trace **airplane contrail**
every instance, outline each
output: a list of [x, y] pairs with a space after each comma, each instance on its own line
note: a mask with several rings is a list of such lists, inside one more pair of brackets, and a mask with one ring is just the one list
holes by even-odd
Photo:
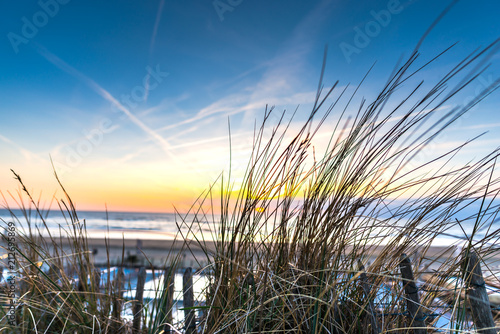
[[[149, 59], [150, 61], [153, 53], [153, 52], [159, 25], [161, 19], [161, 15], [163, 10], [165, 0], [161, 0], [159, 4], [152, 35], [151, 38], [149, 52]], [[144, 101], [147, 102], [149, 94], [150, 80], [151, 76], [148, 72], [145, 82], [145, 88]]]
[[82, 82], [106, 100], [113, 104], [117, 109], [121, 111], [136, 125], [155, 141], [170, 158], [177, 162], [180, 162], [179, 158], [171, 152], [171, 147], [170, 143], [140, 120], [106, 90], [93, 80], [64, 61], [52, 53], [42, 46], [36, 44], [36, 51], [50, 62], [59, 68]]

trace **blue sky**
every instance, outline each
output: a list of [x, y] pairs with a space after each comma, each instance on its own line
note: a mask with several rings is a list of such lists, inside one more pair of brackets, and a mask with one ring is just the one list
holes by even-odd
[[[10, 2], [1, 13], [2, 41], [0, 45], [2, 103], [0, 107], [0, 182], [2, 193], [14, 192], [17, 188], [9, 169], [14, 169], [36, 193], [53, 194], [56, 188], [50, 162], [52, 158], [64, 184], [82, 209], [104, 209], [105, 202], [111, 210], [171, 211], [174, 204], [183, 210], [223, 170], [229, 168], [228, 119], [231, 123], [234, 159], [243, 159], [248, 155], [254, 121], [261, 118], [266, 105], [276, 105], [276, 110], [293, 110], [300, 104], [297, 123], [308, 114], [315, 95], [325, 44], [328, 50], [325, 84], [330, 85], [339, 80], [341, 86], [358, 83], [375, 61], [375, 66], [359, 94], [369, 97], [377, 93], [400, 57], [409, 55], [422, 35], [448, 3], [424, 0], [404, 1], [252, 1], [248, 0], [192, 1], [114, 1], [43, 0]], [[464, 1], [457, 3], [428, 36], [421, 48], [422, 63], [454, 43], [459, 42], [449, 53], [420, 73], [420, 79], [435, 81], [469, 53], [492, 42], [500, 36], [498, 17], [500, 2]], [[453, 127], [438, 144], [444, 146], [468, 139], [484, 131], [490, 131], [468, 150], [464, 150], [464, 161], [492, 151], [500, 142], [499, 95], [497, 91]], [[491, 67], [454, 102], [460, 103], [499, 77], [499, 55], [497, 51], [490, 59]], [[356, 45], [357, 31], [369, 31], [370, 35]], [[346, 52], [346, 45], [356, 48], [356, 52]]]

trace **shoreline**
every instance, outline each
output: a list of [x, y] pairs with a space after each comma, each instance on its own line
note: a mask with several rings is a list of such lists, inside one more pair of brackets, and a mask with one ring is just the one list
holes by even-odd
[[[121, 265], [122, 253], [124, 258], [123, 265], [136, 266], [144, 265], [149, 266], [165, 267], [175, 255], [180, 254], [180, 267], [192, 267], [198, 269], [208, 264], [207, 256], [195, 240], [189, 240], [189, 250], [180, 235], [172, 233], [159, 231], [115, 230], [87, 230], [87, 239], [89, 251], [91, 251], [94, 262], [97, 266], [107, 265], [109, 254], [110, 265]], [[436, 244], [428, 247], [425, 253], [424, 265], [430, 263], [429, 270], [437, 269], [442, 261], [454, 257], [461, 256], [461, 245], [448, 245]], [[363, 256], [368, 263], [372, 263], [386, 248], [383, 244], [367, 246]], [[483, 260], [491, 270], [500, 270], [500, 251], [493, 253]], [[57, 236], [53, 233], [54, 238], [61, 242], [65, 250], [70, 250], [71, 239], [67, 236]], [[414, 245], [406, 252], [412, 259], [416, 252], [421, 252], [420, 246]], [[207, 249], [211, 252], [215, 251], [215, 242], [208, 239], [205, 243]]]

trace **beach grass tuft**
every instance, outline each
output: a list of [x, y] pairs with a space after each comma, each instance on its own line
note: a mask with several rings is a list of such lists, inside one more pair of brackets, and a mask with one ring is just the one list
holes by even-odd
[[[498, 88], [498, 80], [466, 105], [446, 108], [485, 69], [484, 61], [497, 43], [474, 52], [429, 86], [415, 79], [440, 56], [422, 62], [420, 53], [415, 52], [391, 74], [373, 100], [363, 99], [355, 106], [359, 86], [352, 89], [335, 84], [325, 91], [321, 79], [312, 111], [301, 124], [280, 114], [278, 124], [269, 125], [274, 108], [266, 109], [261, 126], [255, 130], [252, 150], [242, 182], [236, 183], [231, 174], [223, 174], [191, 208], [192, 220], [178, 214], [179, 237], [184, 243], [181, 251], [170, 250], [168, 268], [152, 304], [145, 305], [139, 333], [165, 333], [172, 325], [169, 286], [181, 261], [181, 254], [196, 246], [204, 251], [203, 271], [210, 282], [205, 291], [205, 305], [195, 308], [202, 314], [197, 320], [197, 332], [202, 333], [407, 333], [414, 320], [408, 316], [408, 304], [400, 269], [402, 258], [410, 257], [414, 274], [420, 282], [419, 295], [426, 330], [437, 329], [439, 321], [446, 318], [447, 330], [457, 333], [471, 330], [464, 288], [465, 269], [461, 254], [475, 252], [485, 265], [498, 251], [496, 245], [500, 231], [495, 224], [499, 208], [493, 204], [500, 190], [495, 171], [499, 150], [466, 164], [456, 165], [453, 159], [470, 141], [421, 161], [416, 159], [438, 136], [491, 92]], [[9, 324], [7, 307], [1, 307], [0, 320], [2, 331], [17, 333], [132, 333], [132, 323], [120, 310], [133, 302], [123, 298], [124, 276], [102, 278], [92, 260], [85, 220], [80, 218], [70, 197], [62, 185], [66, 199], [56, 202], [68, 221], [59, 231], [48, 229], [46, 214], [25, 186], [20, 176], [14, 173], [22, 189], [16, 205], [23, 209], [24, 217], [11, 216], [19, 228], [16, 244], [19, 283], [14, 327]], [[458, 229], [465, 231], [460, 244], [448, 245], [437, 252], [431, 250], [439, 236]], [[317, 137], [325, 127], [332, 129], [329, 143], [321, 153], [316, 148]], [[461, 212], [473, 204], [481, 204], [475, 216], [463, 218]], [[8, 305], [11, 299], [7, 293], [0, 295], [2, 305]], [[71, 239], [70, 248], [61, 246], [62, 237]], [[494, 272], [492, 268], [485, 266], [485, 274]], [[6, 227], [2, 239], [9, 241]], [[489, 282], [499, 284], [493, 275]], [[113, 259], [108, 258], [108, 271]], [[208, 230], [205, 221], [212, 221]]]

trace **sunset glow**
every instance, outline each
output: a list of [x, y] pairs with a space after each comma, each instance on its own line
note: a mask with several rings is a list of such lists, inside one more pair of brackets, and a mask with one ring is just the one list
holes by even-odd
[[[236, 190], [250, 158], [255, 126], [259, 126], [267, 107], [276, 106], [269, 126], [276, 124], [282, 111], [287, 110], [285, 121], [299, 107], [290, 125], [290, 135], [299, 128], [312, 108], [320, 75], [324, 47], [328, 45], [327, 65], [323, 81], [328, 88], [340, 80], [334, 98], [349, 84], [348, 92], [352, 92], [372, 65], [377, 63], [357, 94], [358, 99], [345, 113], [353, 116], [363, 96], [369, 100], [377, 94], [403, 54], [407, 58], [426, 30], [445, 7], [446, 3], [424, 0], [408, 1], [388, 0], [357, 3], [350, 1], [233, 1], [239, 4], [223, 11], [210, 1], [178, 2], [159, 0], [147, 2], [125, 1], [85, 2], [54, 0], [29, 3], [12, 3], [3, 11], [2, 76], [1, 82], [2, 96], [0, 131], [0, 189], [10, 206], [18, 206], [8, 193], [17, 198], [18, 184], [9, 169], [14, 170], [36, 197], [48, 206], [54, 193], [57, 199], [65, 197], [54, 176], [53, 167], [79, 210], [93, 210], [168, 212], [186, 212], [201, 194], [231, 167]], [[429, 34], [421, 47], [420, 66], [457, 41], [456, 46], [422, 72], [415, 82], [434, 83], [471, 52], [494, 41], [499, 35], [498, 14], [500, 6], [497, 2], [462, 1], [455, 5]], [[464, 163], [488, 153], [500, 143], [499, 92], [494, 92], [424, 150], [422, 160], [441, 154], [484, 132], [490, 131], [462, 150], [457, 162]], [[460, 96], [442, 108], [443, 115], [457, 105], [466, 105], [499, 77], [499, 53], [494, 49], [488, 61], [492, 64]], [[324, 152], [341, 111], [339, 106], [310, 145], [318, 156]]]

